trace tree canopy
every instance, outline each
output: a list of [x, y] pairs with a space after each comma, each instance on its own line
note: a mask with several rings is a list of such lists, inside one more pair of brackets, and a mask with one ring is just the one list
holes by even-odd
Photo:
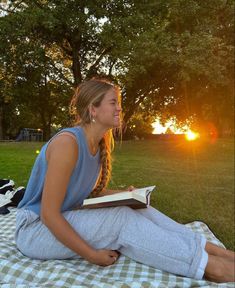
[[122, 87], [123, 95], [124, 122], [131, 125], [142, 118], [148, 124], [157, 116], [161, 117], [163, 122], [170, 117], [177, 117], [179, 123], [189, 119], [197, 130], [208, 129], [204, 123], [210, 123], [220, 132], [233, 130], [234, 45], [233, 41], [234, 17], [234, 4], [232, 0], [213, 0], [209, 1], [195, 0], [162, 0], [152, 1], [136, 0], [90, 1], [42, 0], [26, 1], [14, 0], [1, 4], [0, 35], [0, 138], [14, 133], [18, 129], [26, 125], [42, 128], [45, 132], [45, 137], [49, 138], [52, 125], [66, 125], [69, 120], [67, 107], [74, 88], [82, 81], [97, 75], [111, 79]]

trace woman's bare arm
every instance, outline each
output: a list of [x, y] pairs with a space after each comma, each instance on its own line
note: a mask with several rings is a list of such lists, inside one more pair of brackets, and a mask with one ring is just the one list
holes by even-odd
[[114, 263], [114, 257], [118, 258], [118, 254], [114, 251], [106, 250], [96, 250], [89, 245], [86, 241], [81, 238], [63, 216], [60, 211], [66, 192], [69, 181], [77, 160], [78, 158], [78, 152], [76, 140], [73, 137], [66, 135], [61, 136], [56, 138], [49, 144], [47, 152], [48, 168], [46, 175], [42, 198], [41, 215], [42, 222], [46, 225], [59, 241], [79, 255], [90, 262], [100, 265], [106, 266]]

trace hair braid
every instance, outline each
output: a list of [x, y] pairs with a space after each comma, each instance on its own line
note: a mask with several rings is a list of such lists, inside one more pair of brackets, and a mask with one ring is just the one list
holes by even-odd
[[111, 176], [111, 143], [106, 143], [110, 141], [108, 141], [108, 137], [106, 135], [100, 142], [100, 155], [101, 167], [101, 171], [99, 179], [98, 179], [96, 187], [93, 189], [92, 194], [93, 197], [97, 197], [107, 186]]

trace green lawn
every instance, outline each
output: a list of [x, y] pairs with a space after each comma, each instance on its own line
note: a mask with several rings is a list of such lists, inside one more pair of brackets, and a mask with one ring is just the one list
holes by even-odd
[[[207, 223], [216, 236], [220, 238], [226, 247], [234, 250], [235, 247], [234, 240], [234, 142], [232, 139], [219, 139], [216, 143], [203, 142], [199, 141], [194, 143], [181, 140], [173, 141], [165, 141], [157, 140], [123, 141], [121, 144], [117, 143], [114, 153], [113, 162], [113, 177], [110, 186], [112, 188], [119, 188], [131, 185], [138, 187], [150, 185], [157, 185], [157, 190], [152, 193], [152, 205], [161, 211], [179, 222], [184, 223], [196, 220], [201, 220]], [[36, 156], [36, 150], [42, 146], [42, 143], [0, 143], [0, 178], [10, 178], [15, 180], [16, 184], [25, 186], [30, 173], [31, 168]]]

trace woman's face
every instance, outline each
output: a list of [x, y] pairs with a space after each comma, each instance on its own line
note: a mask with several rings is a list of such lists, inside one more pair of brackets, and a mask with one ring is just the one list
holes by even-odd
[[105, 95], [103, 99], [98, 107], [93, 106], [94, 112], [93, 116], [94, 116], [96, 122], [104, 126], [105, 129], [115, 128], [120, 126], [121, 122], [121, 117], [120, 113], [121, 111], [121, 107], [119, 102], [118, 95], [115, 89], [111, 88]]

